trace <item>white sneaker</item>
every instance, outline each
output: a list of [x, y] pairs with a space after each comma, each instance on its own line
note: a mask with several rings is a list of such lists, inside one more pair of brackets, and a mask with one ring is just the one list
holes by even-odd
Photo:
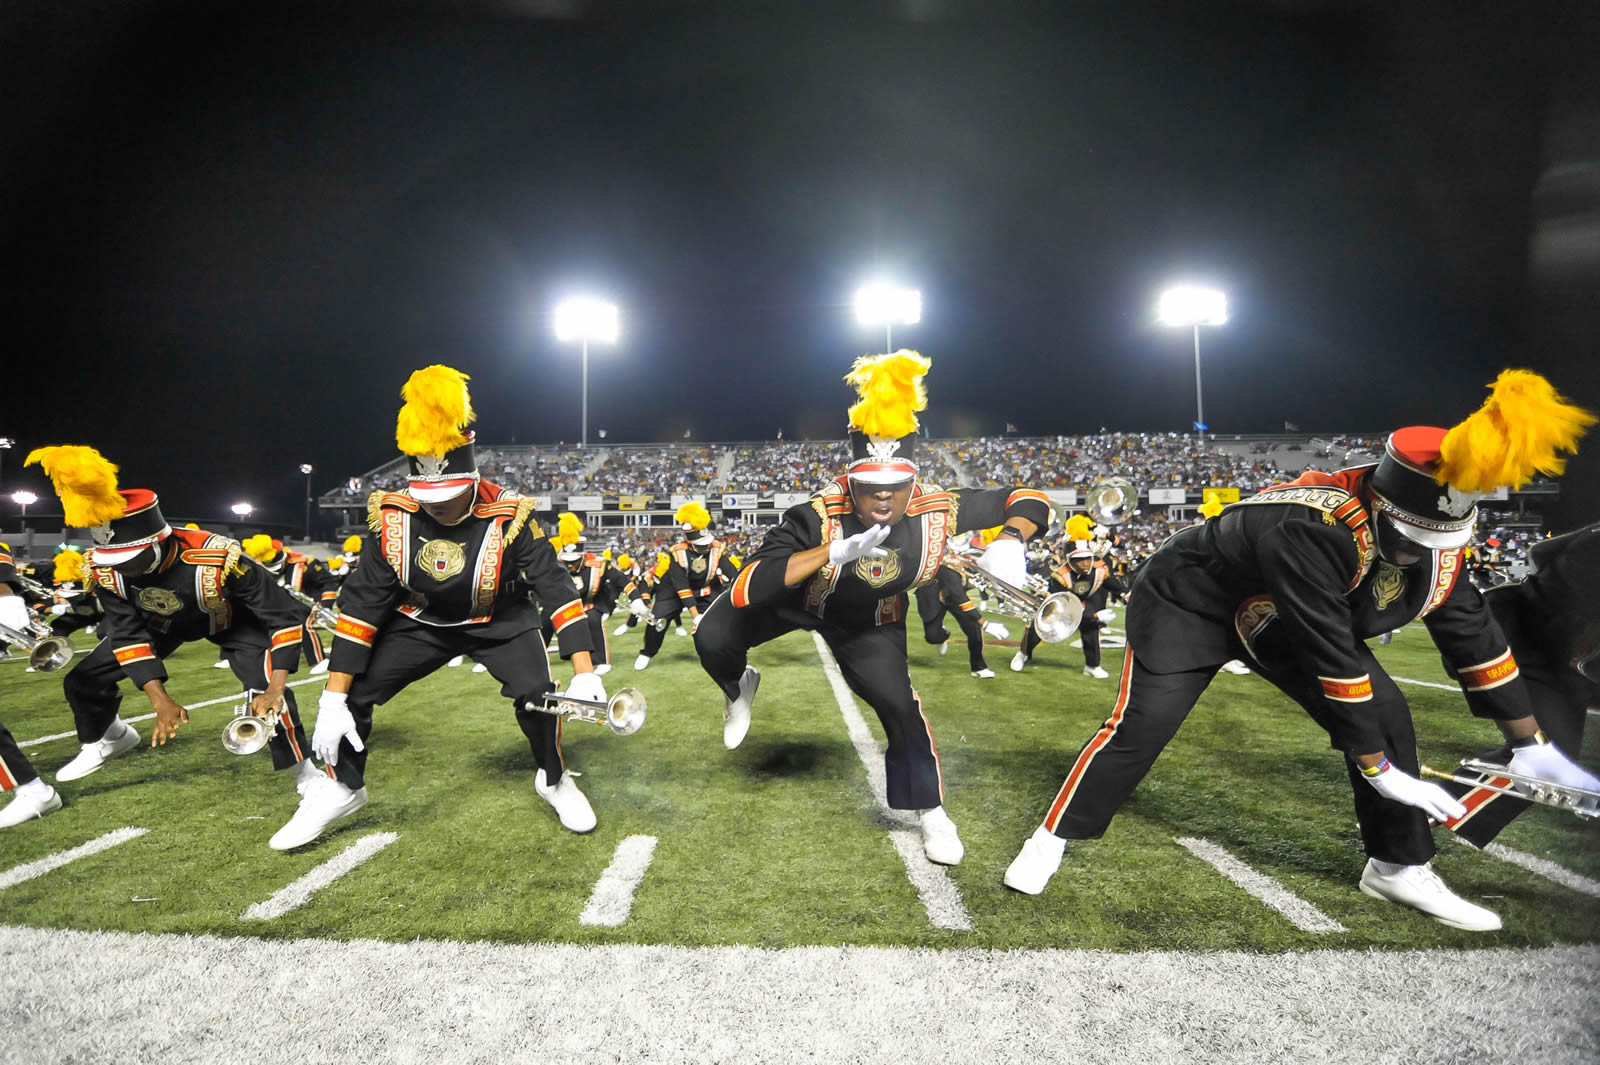
[[1471, 903], [1453, 893], [1431, 868], [1431, 864], [1398, 866], [1393, 873], [1382, 873], [1376, 860], [1369, 859], [1358, 886], [1363, 893], [1376, 898], [1382, 898], [1414, 908], [1449, 926], [1471, 931], [1494, 931], [1502, 928], [1501, 919], [1494, 912]]
[[139, 733], [131, 726], [117, 718], [99, 741], [83, 745], [79, 754], [65, 765], [55, 774], [58, 782], [77, 780], [96, 772], [110, 759], [118, 756], [138, 746], [140, 739]]
[[0, 828], [12, 827], [29, 820], [39, 818], [62, 807], [62, 801], [58, 792], [40, 778], [19, 787], [10, 803], [0, 810]]
[[212, 664], [212, 668], [217, 669], [230, 669], [231, 667], [229, 663], [226, 660], [220, 659]]
[[675, 628], [676, 635], [682, 637], [687, 637], [688, 633], [684, 626], [680, 624]]
[[958, 836], [956, 826], [940, 806], [923, 812], [920, 818], [925, 854], [929, 861], [939, 864], [952, 866], [959, 864], [964, 856], [964, 847]]
[[312, 666], [309, 671], [309, 675], [321, 675], [327, 673], [331, 665], [331, 658], [325, 658]]
[[547, 786], [545, 770], [541, 769], [536, 772], [535, 784], [536, 792], [556, 810], [561, 824], [569, 830], [579, 834], [591, 832], [596, 827], [596, 817], [589, 802], [579, 788], [572, 774], [565, 772], [554, 787]]
[[635, 671], [641, 671], [647, 669], [651, 662], [651, 658], [642, 653], [636, 657], [634, 664]]
[[1223, 671], [1237, 675], [1249, 675], [1252, 671], [1240, 660], [1234, 659], [1224, 663], [1220, 668]]
[[603, 676], [607, 674], [611, 671], [612, 667], [611, 663], [607, 662], [593, 667], [593, 672], [599, 676]]
[[984, 668], [983, 669], [971, 672], [971, 677], [985, 679], [997, 676], [992, 669]]
[[320, 778], [326, 778], [326, 773], [318, 767], [311, 758], [305, 758], [295, 765], [296, 792], [303, 798], [314, 781]]
[[1004, 874], [1003, 881], [1006, 886], [1029, 895], [1040, 895], [1061, 864], [1066, 842], [1041, 825], [1025, 843]]
[[1010, 669], [1015, 672], [1022, 672], [1024, 668], [1030, 659], [1030, 657], [1019, 650], [1013, 657], [1010, 662]]
[[617, 626], [613, 631], [613, 635], [617, 637], [621, 637], [627, 634], [628, 630], [628, 625], [625, 623]]
[[455, 668], [460, 666], [464, 663], [465, 657], [464, 655], [457, 655], [447, 661], [446, 666], [448, 668]]
[[949, 649], [950, 642], [947, 638], [947, 640], [939, 644], [939, 655], [943, 656], [947, 654]]
[[269, 840], [269, 847], [281, 851], [293, 849], [312, 842], [334, 821], [355, 813], [368, 802], [368, 793], [365, 787], [353, 791], [335, 779], [324, 776], [310, 782], [293, 817]]
[[725, 710], [724, 743], [726, 749], [732, 750], [740, 746], [750, 727], [754, 698], [760, 682], [760, 673], [755, 667], [747, 666], [738, 683], [739, 697], [727, 703]]
[[488, 672], [488, 667], [482, 663], [479, 662], [474, 664], [471, 672], [477, 674]]
[[1107, 679], [1110, 675], [1104, 668], [1099, 666], [1091, 667], [1086, 666], [1083, 670], [1084, 675], [1098, 679]]

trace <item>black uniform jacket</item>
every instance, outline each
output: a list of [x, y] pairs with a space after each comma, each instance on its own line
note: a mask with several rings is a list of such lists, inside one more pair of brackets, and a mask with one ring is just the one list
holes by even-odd
[[634, 597], [637, 585], [601, 555], [586, 554], [576, 573], [567, 569], [572, 584], [586, 609], [594, 609], [603, 614], [611, 613], [618, 603]]
[[[1513, 720], [1532, 711], [1504, 634], [1465, 573], [1461, 550], [1433, 551], [1418, 564], [1404, 569], [1379, 560], [1367, 505], [1370, 466], [1328, 474], [1313, 471], [1230, 506], [1216, 518], [1173, 535], [1140, 570], [1127, 616], [1129, 643], [1144, 667], [1159, 674], [1217, 665], [1235, 656], [1233, 636], [1270, 672], [1291, 666], [1319, 680], [1335, 746], [1353, 753], [1382, 750], [1363, 641], [1421, 619], [1440, 650], [1457, 671], [1474, 715]], [[1391, 684], [1380, 698], [1401, 698]]]
[[675, 544], [667, 552], [671, 561], [662, 586], [672, 589], [679, 606], [686, 608], [690, 606], [704, 607], [719, 588], [737, 577], [738, 569], [728, 557], [725, 544], [720, 540], [713, 539], [709, 545], [700, 546], [684, 541]]
[[780, 524], [770, 531], [739, 573], [729, 592], [731, 604], [738, 609], [769, 606], [794, 608], [848, 629], [903, 622], [907, 609], [906, 593], [933, 579], [946, 555], [949, 539], [957, 533], [996, 526], [1012, 516], [1026, 518], [1043, 531], [1049, 524], [1049, 499], [1041, 492], [1023, 488], [941, 490], [937, 486], [915, 483], [905, 518], [895, 524], [882, 546], [889, 554], [881, 558], [863, 558], [837, 567], [830, 563], [793, 589], [783, 585], [787, 560], [793, 554], [863, 532], [867, 527], [855, 516], [845, 477], [841, 476], [806, 502], [788, 509]]
[[533, 515], [534, 501], [481, 480], [468, 516], [450, 527], [434, 521], [408, 493], [374, 492], [368, 502], [369, 531], [361, 554], [368, 560], [347, 577], [337, 598], [340, 614], [332, 655], [331, 670], [359, 674], [365, 670], [374, 640], [384, 624], [398, 614], [422, 624], [439, 627], [473, 626], [481, 636], [504, 640], [539, 627], [539, 613], [526, 594], [531, 591], [552, 622], [563, 658], [592, 649], [582, 604], [575, 594], [572, 580]]
[[309, 611], [278, 586], [271, 574], [244, 555], [238, 541], [202, 530], [177, 529], [156, 548], [162, 553], [158, 567], [148, 574], [126, 577], [105, 566], [86, 565], [86, 584], [96, 590], [104, 615], [100, 630], [127, 678], [138, 688], [154, 680], [166, 681], [168, 675], [152, 644], [156, 636], [188, 642], [212, 636], [253, 619], [265, 630], [269, 641], [270, 671], [281, 669], [294, 673], [300, 661], [300, 637]]
[[1088, 572], [1081, 574], [1073, 570], [1070, 562], [1064, 563], [1052, 572], [1051, 592], [1066, 591], [1077, 597], [1084, 605], [1084, 625], [1095, 626], [1101, 624], [1092, 615], [1105, 608], [1108, 597], [1126, 598], [1127, 588], [1117, 577], [1112, 574], [1104, 561], [1095, 561]]

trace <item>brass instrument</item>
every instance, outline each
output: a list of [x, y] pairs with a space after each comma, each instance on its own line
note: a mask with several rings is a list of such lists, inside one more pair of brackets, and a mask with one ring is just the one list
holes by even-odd
[[1539, 778], [1508, 772], [1505, 766], [1476, 759], [1463, 759], [1454, 772], [1440, 772], [1426, 765], [1419, 766], [1421, 775], [1446, 780], [1507, 795], [1527, 801], [1566, 810], [1584, 818], [1600, 817], [1600, 792], [1553, 783]]
[[243, 703], [234, 708], [234, 717], [225, 728], [222, 743], [226, 750], [237, 755], [249, 755], [263, 748], [277, 732], [282, 712], [282, 702], [265, 716], [255, 716], [251, 710], [252, 701], [260, 693], [253, 690], [246, 690]]
[[74, 650], [65, 638], [51, 635], [48, 627], [36, 621], [30, 623], [29, 632], [21, 632], [0, 623], [0, 640], [27, 651], [29, 666], [38, 672], [54, 672], [65, 666], [71, 659]]
[[971, 558], [948, 552], [943, 561], [989, 597], [1000, 602], [1000, 612], [1020, 618], [1030, 623], [1041, 640], [1048, 643], [1065, 642], [1077, 629], [1083, 614], [1083, 603], [1069, 591], [1045, 595], [1031, 576], [1028, 589], [1019, 588], [984, 571]]
[[1138, 491], [1131, 481], [1121, 477], [1110, 477], [1090, 488], [1086, 494], [1084, 506], [1088, 516], [1098, 524], [1113, 525], [1125, 522], [1137, 507]]
[[603, 724], [620, 737], [630, 735], [639, 730], [645, 722], [647, 706], [645, 697], [637, 688], [621, 688], [604, 703], [594, 700], [575, 699], [560, 692], [549, 692], [539, 700], [526, 703], [524, 708], [594, 724]]

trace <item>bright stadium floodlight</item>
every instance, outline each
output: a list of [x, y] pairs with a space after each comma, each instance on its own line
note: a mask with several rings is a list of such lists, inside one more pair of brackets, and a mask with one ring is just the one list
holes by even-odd
[[314, 466], [309, 463], [302, 463], [299, 467], [300, 472], [306, 477], [305, 518], [305, 542], [310, 543], [312, 532], [312, 495], [311, 476], [314, 471]]
[[253, 506], [247, 502], [240, 502], [232, 505], [230, 509], [233, 513], [241, 518], [248, 517], [253, 511]]
[[921, 291], [879, 282], [863, 285], [856, 292], [852, 301], [858, 323], [865, 325], [884, 325], [886, 332], [885, 352], [892, 351], [892, 325], [897, 324], [913, 325], [920, 321], [922, 310]]
[[1199, 326], [1219, 326], [1227, 322], [1227, 304], [1225, 294], [1220, 290], [1190, 285], [1179, 285], [1166, 289], [1159, 297], [1157, 307], [1157, 319], [1160, 324], [1172, 327], [1187, 327], [1193, 330], [1197, 413], [1194, 425], [1203, 447], [1206, 426], [1203, 415], [1199, 337]]
[[21, 516], [25, 520], [27, 507], [33, 503], [37, 502], [38, 498], [36, 494], [27, 490], [18, 490], [12, 494], [11, 499], [21, 508]]
[[582, 348], [582, 411], [581, 446], [587, 446], [587, 417], [588, 347], [591, 340], [615, 344], [620, 336], [619, 312], [617, 305], [594, 299], [582, 298], [566, 300], [556, 306], [554, 319], [555, 333], [559, 342], [580, 341]]

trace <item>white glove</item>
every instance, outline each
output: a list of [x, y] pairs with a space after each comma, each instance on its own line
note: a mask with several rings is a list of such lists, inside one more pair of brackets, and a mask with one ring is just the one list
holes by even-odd
[[25, 602], [21, 596], [15, 595], [0, 597], [0, 623], [20, 633], [27, 633], [29, 626], [29, 613]]
[[1009, 639], [1010, 634], [1008, 628], [1002, 623], [993, 621], [983, 623], [982, 628], [984, 632], [993, 637], [1000, 640], [1004, 640]]
[[1561, 786], [1600, 792], [1600, 780], [1569, 759], [1555, 745], [1544, 743], [1514, 749], [1511, 761], [1507, 766], [1509, 772], [1538, 779]]
[[52, 604], [49, 612], [54, 615], [60, 616], [68, 612], [71, 608], [69, 604], [63, 603]]
[[1114, 610], [1107, 608], [1096, 612], [1095, 617], [1100, 623], [1108, 624], [1116, 619], [1116, 614]]
[[978, 561], [978, 567], [993, 576], [1017, 588], [1025, 589], [1027, 579], [1025, 549], [1023, 543], [1009, 536], [1002, 535], [996, 538], [988, 547]]
[[1421, 809], [1436, 821], [1443, 823], [1465, 815], [1467, 808], [1441, 787], [1409, 775], [1390, 764], [1379, 774], [1363, 777], [1381, 794], [1392, 800]]
[[650, 621], [652, 612], [650, 605], [640, 598], [630, 601], [628, 608], [629, 612], [642, 621]]
[[355, 722], [347, 707], [347, 693], [340, 693], [324, 690], [319, 698], [317, 719], [313, 730], [312, 745], [314, 754], [328, 765], [337, 765], [341, 740], [348, 740], [355, 751], [364, 751], [364, 743], [358, 735]]
[[703, 611], [702, 613], [691, 615], [690, 631], [696, 633], [704, 616]]
[[889, 552], [879, 546], [890, 534], [891, 527], [887, 525], [874, 525], [863, 532], [842, 540], [835, 541], [829, 545], [829, 563], [835, 566], [867, 556], [875, 558], [886, 557]]
[[564, 694], [574, 699], [596, 702], [602, 704], [606, 703], [608, 698], [601, 677], [593, 672], [575, 674]]

